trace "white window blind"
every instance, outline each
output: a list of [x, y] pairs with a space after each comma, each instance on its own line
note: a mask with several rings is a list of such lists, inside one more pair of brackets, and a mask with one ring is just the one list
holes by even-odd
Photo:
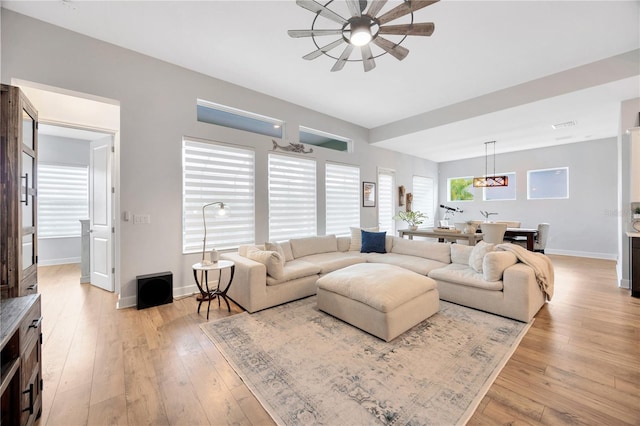
[[317, 235], [316, 188], [316, 164], [314, 160], [274, 154], [269, 154], [268, 164], [269, 216], [269, 240], [274, 241], [280, 241], [292, 238], [312, 236]]
[[395, 222], [392, 217], [395, 216], [394, 201], [395, 174], [393, 171], [379, 170], [378, 175], [378, 211], [379, 231], [387, 231], [387, 235], [395, 235]]
[[346, 236], [350, 235], [350, 226], [359, 226], [360, 222], [360, 178], [359, 167], [329, 163], [327, 163], [325, 173], [326, 203], [326, 235], [334, 234], [340, 236]]
[[427, 217], [421, 226], [426, 227], [434, 227], [434, 185], [433, 180], [434, 179], [420, 176], [413, 176], [413, 203], [412, 210], [424, 213]]
[[241, 244], [253, 244], [255, 240], [255, 154], [253, 150], [219, 144], [183, 139], [183, 253], [194, 253], [202, 250], [203, 234], [202, 206], [212, 202], [223, 202], [230, 212], [224, 217], [215, 216], [216, 205], [206, 209], [207, 233], [207, 250], [236, 248]]
[[38, 168], [38, 238], [78, 237], [81, 233], [80, 219], [85, 219], [89, 218], [88, 181], [88, 166], [59, 165], [39, 163]]

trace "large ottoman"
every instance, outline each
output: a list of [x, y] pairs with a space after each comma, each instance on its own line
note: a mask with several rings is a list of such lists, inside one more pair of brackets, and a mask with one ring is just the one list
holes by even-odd
[[346, 267], [323, 276], [317, 282], [317, 303], [319, 309], [388, 342], [439, 311], [439, 296], [436, 282], [430, 278], [394, 265], [384, 264], [364, 263]]

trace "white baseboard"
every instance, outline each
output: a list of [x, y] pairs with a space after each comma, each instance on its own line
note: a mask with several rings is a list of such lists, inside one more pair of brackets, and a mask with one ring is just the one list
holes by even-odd
[[45, 260], [39, 259], [38, 262], [38, 266], [50, 266], [68, 264], [76, 264], [81, 263], [81, 258], [79, 257], [72, 257], [74, 258], [69, 258], [53, 259]]
[[630, 289], [630, 280], [628, 279], [621, 279], [618, 286], [619, 288]]
[[550, 254], [580, 257], [617, 261], [618, 259], [617, 254], [607, 253], [602, 253], [586, 252], [566, 250], [549, 249], [545, 249], [545, 254]]

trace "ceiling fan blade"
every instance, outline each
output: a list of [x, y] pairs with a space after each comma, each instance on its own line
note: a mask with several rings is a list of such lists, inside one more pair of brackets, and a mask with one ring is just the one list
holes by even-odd
[[312, 30], [288, 30], [288, 36], [295, 38], [305, 37], [318, 36], [335, 35], [342, 34], [342, 29], [316, 29]]
[[361, 16], [360, 1], [361, 0], [348, 0], [346, 1], [349, 11], [352, 16], [359, 17]]
[[365, 44], [367, 45], [361, 46], [361, 51], [363, 64], [365, 72], [367, 72], [375, 68], [376, 64], [372, 54], [371, 49], [369, 44]]
[[344, 43], [344, 39], [339, 39], [308, 54], [304, 56], [303, 55], [303, 59], [310, 60], [315, 59], [320, 56], [324, 53], [329, 51], [341, 44]]
[[299, 6], [318, 14], [326, 18], [343, 25], [347, 23], [347, 20], [331, 10], [313, 0], [296, 0], [296, 2]]
[[331, 70], [333, 72], [338, 71], [342, 69], [346, 63], [353, 49], [353, 45], [349, 44], [348, 43], [341, 55], [338, 59], [334, 65]]
[[402, 46], [396, 44], [380, 36], [378, 36], [372, 40], [378, 46], [399, 60], [403, 60], [408, 54], [409, 50]]
[[403, 16], [421, 9], [435, 3], [440, 0], [413, 0], [411, 1], [406, 1], [402, 4], [392, 9], [386, 13], [377, 18], [380, 26]]
[[383, 26], [379, 27], [379, 33], [382, 34], [405, 35], [423, 36], [431, 36], [435, 29], [434, 23], [413, 23], [415, 24], [391, 25]]
[[375, 17], [387, 2], [389, 0], [374, 0], [369, 7], [368, 11], [367, 9], [367, 14], [372, 17]]

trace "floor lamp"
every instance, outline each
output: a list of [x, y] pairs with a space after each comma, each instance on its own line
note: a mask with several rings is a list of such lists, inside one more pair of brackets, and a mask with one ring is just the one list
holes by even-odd
[[217, 262], [219, 254], [214, 248], [211, 252], [215, 252], [214, 259], [206, 259], [206, 248], [207, 232], [207, 228], [205, 210], [208, 207], [216, 205], [220, 207], [217, 211], [217, 216], [225, 216], [227, 212], [226, 212], [225, 208], [228, 209], [223, 202], [210, 202], [212, 203], [205, 204], [202, 208], [202, 213], [204, 232], [202, 255], [201, 265], [210, 265]]

